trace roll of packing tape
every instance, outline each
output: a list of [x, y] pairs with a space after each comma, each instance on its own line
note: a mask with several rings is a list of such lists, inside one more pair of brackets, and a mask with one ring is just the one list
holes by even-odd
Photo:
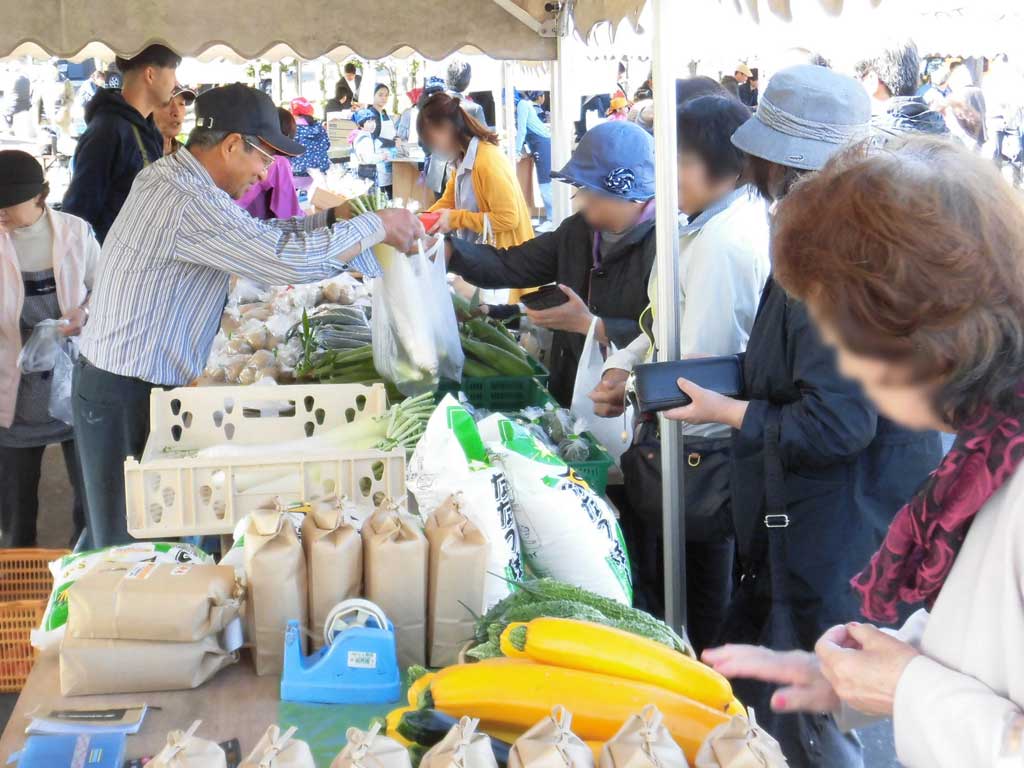
[[[327, 617], [324, 627], [324, 641], [326, 645], [331, 645], [334, 635], [352, 627], [366, 625], [366, 619], [372, 617], [377, 623], [381, 629], [388, 629], [388, 620], [382, 609], [373, 602], [360, 598], [354, 598], [340, 602], [332, 608]], [[354, 620], [349, 619], [355, 614]]]

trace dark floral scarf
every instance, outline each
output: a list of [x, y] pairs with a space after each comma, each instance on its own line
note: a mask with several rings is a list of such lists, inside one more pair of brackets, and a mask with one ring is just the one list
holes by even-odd
[[923, 602], [931, 609], [963, 543], [974, 517], [988, 500], [1012, 475], [1024, 459], [1024, 391], [1022, 387], [1012, 412], [1000, 412], [987, 408], [959, 431], [954, 446], [915, 497], [897, 513], [881, 547], [864, 570], [850, 582], [860, 596], [862, 613], [870, 620], [891, 623], [897, 621], [897, 608], [901, 602], [911, 604]]

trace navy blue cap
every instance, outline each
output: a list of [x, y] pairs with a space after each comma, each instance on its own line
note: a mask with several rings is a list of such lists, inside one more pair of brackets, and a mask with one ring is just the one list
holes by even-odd
[[624, 121], [609, 121], [596, 126], [585, 134], [568, 163], [559, 171], [551, 173], [551, 177], [578, 187], [627, 201], [647, 201], [655, 196], [655, 155], [653, 137], [636, 124]]
[[296, 157], [304, 153], [306, 147], [282, 133], [277, 109], [272, 100], [266, 93], [239, 83], [215, 88], [200, 94], [195, 102], [196, 127], [257, 137], [265, 144], [279, 154]]
[[368, 108], [362, 108], [354, 113], [352, 116], [353, 121], [360, 127], [367, 121], [372, 119], [377, 120], [377, 113]]

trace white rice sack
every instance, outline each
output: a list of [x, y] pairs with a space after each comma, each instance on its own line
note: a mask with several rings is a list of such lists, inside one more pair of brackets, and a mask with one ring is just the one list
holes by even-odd
[[30, 634], [32, 645], [44, 653], [55, 652], [59, 649], [64, 634], [68, 616], [67, 590], [79, 579], [101, 564], [107, 563], [130, 564], [143, 562], [164, 563], [187, 563], [214, 564], [214, 558], [191, 544], [154, 542], [147, 541], [66, 555], [49, 563], [49, 568], [54, 578], [54, 586], [47, 603], [41, 626]]
[[473, 521], [489, 540], [488, 576], [485, 585], [483, 610], [488, 609], [511, 592], [511, 584], [524, 578], [518, 531], [513, 513], [512, 497], [508, 480], [500, 468], [493, 466], [472, 416], [450, 395], [446, 395], [431, 417], [408, 466], [406, 483], [416, 499], [419, 511], [424, 520], [453, 494], [460, 492], [460, 511]]
[[557, 579], [627, 604], [633, 603], [630, 562], [619, 525], [606, 503], [557, 456], [521, 426], [498, 413], [481, 421], [478, 426], [481, 435], [505, 472], [512, 487], [515, 514], [525, 559], [533, 574]]

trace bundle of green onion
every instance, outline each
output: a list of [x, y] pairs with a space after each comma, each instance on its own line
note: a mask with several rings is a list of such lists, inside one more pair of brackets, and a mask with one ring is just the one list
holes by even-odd
[[415, 397], [409, 398], [393, 406], [385, 417], [387, 421], [385, 438], [376, 445], [379, 450], [388, 451], [400, 446], [410, 453], [414, 450], [425, 430], [427, 423], [436, 408], [433, 393], [426, 393]]

